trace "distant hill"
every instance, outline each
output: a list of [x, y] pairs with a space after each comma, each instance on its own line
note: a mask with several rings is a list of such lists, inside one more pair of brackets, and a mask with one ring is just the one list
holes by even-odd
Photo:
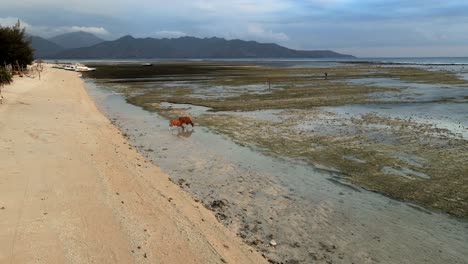
[[95, 45], [104, 41], [104, 40], [101, 39], [90, 33], [79, 31], [78, 32], [74, 32], [62, 34], [51, 38], [49, 40], [66, 49], [70, 49], [77, 48], [87, 47]]
[[35, 60], [36, 59], [40, 59], [45, 57], [50, 56], [63, 50], [65, 49], [61, 46], [46, 39], [36, 36], [27, 36], [30, 38], [31, 42], [31, 46], [33, 50]]
[[253, 41], [233, 40], [228, 40], [221, 38], [206, 38], [184, 37], [172, 39], [138, 38], [134, 38], [131, 36], [126, 36], [113, 41], [107, 41], [88, 47], [65, 50], [49, 58], [56, 59], [144, 59], [159, 58], [163, 59], [176, 58], [345, 58], [354, 56], [341, 54], [327, 50], [321, 50], [303, 51], [286, 48], [272, 43], [264, 44]]

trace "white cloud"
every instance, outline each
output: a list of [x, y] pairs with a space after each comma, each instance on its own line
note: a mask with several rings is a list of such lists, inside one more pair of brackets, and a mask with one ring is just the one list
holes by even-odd
[[211, 11], [215, 10], [215, 3], [211, 2], [213, 1], [204, 0], [200, 0], [198, 1], [194, 1], [193, 5], [197, 8], [202, 10], [206, 10]]
[[196, 8], [203, 10], [211, 11], [215, 11], [218, 13], [230, 14], [249, 13], [267, 13], [280, 11], [285, 9], [291, 6], [289, 1], [274, 0], [233, 0], [229, 1], [209, 0], [197, 0], [195, 1], [187, 1], [186, 4], [190, 5], [189, 3]]
[[[13, 26], [17, 23], [18, 19], [19, 18], [11, 17], [0, 17], [0, 25], [3, 26]], [[31, 27], [30, 25], [25, 22], [21, 20], [20, 19], [20, 23], [22, 27]]]
[[80, 31], [91, 33], [97, 35], [106, 36], [111, 34], [104, 28], [102, 27], [93, 27], [73, 26], [69, 26], [67, 27], [59, 27], [55, 29], [58, 31], [63, 31], [64, 33]]
[[183, 32], [179, 31], [173, 31], [164, 30], [160, 31], [157, 31], [152, 35], [158, 38], [177, 38], [185, 36], [187, 36], [187, 34]]
[[292, 0], [232, 0], [228, 1], [212, 0], [177, 0], [168, 2], [167, 0], [142, 0], [138, 1], [118, 0], [58, 0], [2, 0], [2, 6], [6, 6], [10, 8], [31, 9], [44, 9], [60, 7], [61, 10], [73, 11], [77, 13], [96, 14], [107, 16], [114, 16], [127, 13], [130, 10], [142, 9], [142, 11], [149, 11], [154, 13], [158, 13], [162, 10], [168, 10], [173, 14], [186, 14], [197, 15], [194, 9], [198, 11], [212, 13], [233, 14], [238, 12], [253, 13], [263, 13], [279, 11], [291, 5]]
[[331, 7], [340, 5], [345, 4], [351, 1], [349, 0], [307, 0], [307, 2], [313, 5], [323, 7]]
[[247, 30], [247, 36], [256, 40], [264, 42], [284, 42], [290, 40], [290, 38], [285, 33], [281, 32], [274, 32], [271, 30], [265, 30], [261, 25], [257, 24], [249, 24]]
[[60, 8], [60, 10], [76, 11], [78, 12], [92, 14], [111, 15], [126, 9], [128, 1], [124, 0], [111, 0], [113, 1], [105, 0], [100, 1], [92, 0], [69, 0], [65, 1], [57, 0], [2, 0], [2, 7], [17, 8], [26, 10], [29, 9], [36, 10], [41, 9]]
[[[96, 27], [74, 26], [69, 26], [53, 27], [37, 25], [32, 25], [20, 19], [21, 26], [25, 28], [25, 29], [28, 34], [35, 35], [43, 37], [50, 37], [61, 34], [66, 33], [81, 31], [91, 33], [103, 37], [111, 35], [105, 28], [101, 27]], [[0, 17], [0, 25], [5, 26], [12, 26], [16, 24], [19, 18], [11, 17], [3, 17], [5, 18]]]

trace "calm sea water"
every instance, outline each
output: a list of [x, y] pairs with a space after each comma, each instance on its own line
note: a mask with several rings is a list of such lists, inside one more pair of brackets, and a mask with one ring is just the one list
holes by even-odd
[[430, 65], [434, 64], [435, 65], [443, 64], [468, 65], [468, 57], [402, 57], [398, 58], [358, 58], [354, 61], [362, 61], [375, 62], [390, 63], [413, 64]]
[[386, 57], [376, 58], [371, 57], [367, 58], [321, 58], [313, 59], [309, 58], [287, 59], [278, 58], [252, 59], [200, 59], [195, 61], [236, 61], [240, 62], [244, 61], [249, 62], [374, 62], [385, 63], [408, 64], [417, 64], [428, 65], [433, 64], [437, 65], [442, 64], [468, 64], [468, 57], [396, 57], [392, 58], [390, 57]]

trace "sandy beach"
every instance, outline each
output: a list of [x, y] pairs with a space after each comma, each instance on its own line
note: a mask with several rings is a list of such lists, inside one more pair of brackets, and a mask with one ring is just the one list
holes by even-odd
[[15, 78], [14, 83], [3, 89], [4, 102], [0, 107], [0, 202], [0, 263], [265, 263], [265, 259], [217, 221], [214, 214], [170, 181], [160, 169], [148, 162], [130, 146], [120, 132], [98, 110], [84, 89], [82, 80], [75, 73], [46, 67], [40, 80], [29, 78]]

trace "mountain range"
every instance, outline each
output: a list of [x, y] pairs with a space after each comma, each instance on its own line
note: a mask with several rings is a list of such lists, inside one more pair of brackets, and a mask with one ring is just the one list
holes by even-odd
[[90, 33], [84, 32], [70, 32], [72, 33], [67, 33], [56, 36], [49, 39], [51, 41], [66, 49], [69, 49], [85, 47], [91, 46], [102, 42], [104, 41], [103, 39], [99, 38], [94, 35]]
[[49, 39], [45, 39], [38, 37], [32, 37], [31, 41], [35, 54], [35, 58], [54, 59], [153, 59], [157, 58], [164, 59], [217, 58], [350, 58], [354, 56], [337, 53], [329, 50], [312, 50], [308, 51], [291, 49], [272, 43], [259, 43], [254, 41], [234, 40], [228, 40], [216, 37], [210, 38], [182, 37], [169, 39], [165, 38], [161, 39], [151, 38], [135, 38], [131, 36], [125, 36], [113, 41], [104, 41], [89, 33], [81, 32], [74, 32], [61, 35]]
[[64, 50], [65, 49], [61, 46], [47, 39], [41, 37], [35, 36], [29, 36], [29, 38], [31, 42], [31, 46], [33, 50], [35, 59], [36, 58], [42, 58], [55, 54]]
[[52, 56], [58, 53], [67, 49], [79, 48], [84, 47], [88, 47], [105, 41], [90, 33], [80, 31], [74, 32], [62, 34], [51, 38], [47, 39], [37, 36], [28, 36], [31, 41], [31, 46], [34, 51], [34, 58], [44, 58]]

